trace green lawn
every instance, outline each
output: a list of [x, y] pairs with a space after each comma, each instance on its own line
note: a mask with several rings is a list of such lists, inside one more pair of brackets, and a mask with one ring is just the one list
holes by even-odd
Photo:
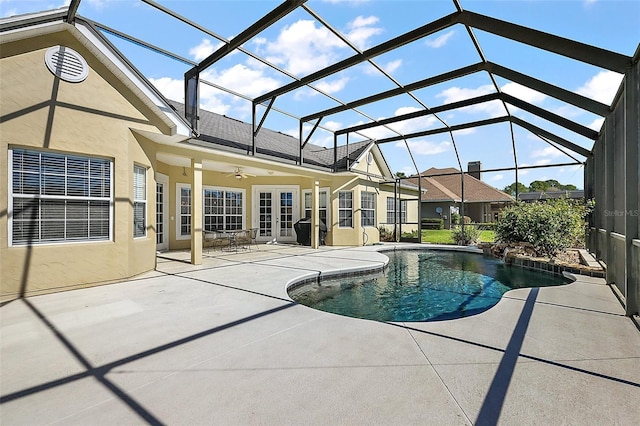
[[[453, 244], [453, 241], [451, 237], [451, 230], [422, 230], [422, 242], [438, 244]], [[495, 236], [495, 232], [490, 230], [481, 230], [480, 233], [480, 242], [494, 242]]]

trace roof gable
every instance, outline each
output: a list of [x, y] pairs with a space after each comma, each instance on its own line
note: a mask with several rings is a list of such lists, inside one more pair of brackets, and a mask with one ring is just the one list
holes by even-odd
[[[422, 187], [427, 189], [427, 192], [422, 195], [422, 201], [445, 201], [460, 202], [462, 199], [462, 181], [460, 171], [454, 168], [445, 168], [441, 169], [431, 168], [422, 173]], [[464, 182], [464, 202], [505, 202], [514, 201], [511, 196], [464, 172], [463, 176]], [[417, 184], [417, 177], [413, 177], [411, 181]]]
[[59, 44], [73, 44], [73, 50], [79, 50], [83, 57], [93, 63], [92, 69], [108, 80], [146, 116], [157, 123], [162, 131], [171, 135], [178, 134], [188, 136], [192, 133], [185, 121], [170, 107], [166, 100], [155, 87], [148, 82], [101, 33], [95, 30], [91, 24], [79, 18], [72, 24], [66, 23], [64, 19], [66, 15], [58, 10], [15, 16], [0, 20], [0, 42], [3, 46], [2, 58], [18, 54], [23, 50], [30, 50], [44, 48]]

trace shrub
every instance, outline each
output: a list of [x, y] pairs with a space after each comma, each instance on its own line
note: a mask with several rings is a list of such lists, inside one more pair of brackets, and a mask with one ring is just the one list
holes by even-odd
[[439, 230], [444, 229], [444, 220], [441, 218], [426, 218], [422, 219], [422, 228], [424, 229]]
[[477, 227], [473, 226], [456, 226], [452, 229], [451, 236], [455, 244], [460, 245], [470, 245], [475, 244], [479, 241], [480, 237], [480, 231]]
[[392, 242], [395, 241], [393, 233], [389, 230], [382, 226], [378, 227], [379, 233], [379, 237], [380, 241], [388, 242]]
[[402, 235], [403, 238], [409, 238], [414, 239], [418, 238], [418, 231], [416, 230], [414, 230], [410, 232], [403, 232]]
[[451, 221], [453, 225], [457, 225], [460, 224], [460, 218], [461, 218], [460, 214], [456, 213], [451, 213]]
[[505, 243], [514, 243], [523, 242], [530, 243], [538, 256], [545, 256], [554, 257], [559, 251], [572, 246], [584, 246], [586, 231], [586, 224], [585, 219], [593, 206], [592, 202], [585, 203], [575, 200], [561, 198], [531, 203], [518, 202], [502, 210], [496, 228], [496, 237], [498, 241]]

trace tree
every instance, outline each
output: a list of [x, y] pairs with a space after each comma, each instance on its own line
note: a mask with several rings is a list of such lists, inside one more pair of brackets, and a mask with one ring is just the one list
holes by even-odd
[[[516, 193], [516, 184], [515, 182], [503, 188], [503, 192], [515, 197]], [[529, 188], [520, 182], [519, 181], [517, 186], [518, 190], [518, 193], [529, 192]]]
[[405, 178], [407, 177], [405, 173], [403, 172], [396, 172], [395, 176], [398, 178]]
[[544, 181], [537, 180], [531, 182], [529, 187], [529, 191], [534, 192], [560, 191], [576, 190], [577, 188], [575, 185], [571, 184], [564, 185], [554, 179], [549, 179]]
[[563, 185], [558, 182], [557, 180], [553, 179], [549, 179], [544, 182], [548, 185], [547, 190], [554, 190], [551, 188], [555, 188], [556, 190], [560, 190]]
[[560, 185], [560, 189], [562, 190], [569, 191], [573, 191], [577, 190], [577, 187], [575, 185], [571, 184], [566, 184], [568, 185]]
[[550, 185], [545, 181], [536, 180], [531, 182], [529, 186], [529, 190], [532, 192], [543, 192], [548, 190], [550, 186]]

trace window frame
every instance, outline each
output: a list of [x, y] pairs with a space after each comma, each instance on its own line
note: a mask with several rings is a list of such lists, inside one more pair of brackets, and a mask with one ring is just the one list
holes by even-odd
[[[133, 239], [147, 238], [148, 213], [147, 196], [147, 190], [148, 184], [147, 180], [148, 172], [148, 168], [140, 164], [134, 163], [133, 170]], [[136, 170], [143, 170], [143, 183], [142, 194], [145, 198], [136, 198]], [[142, 225], [142, 235], [136, 235], [136, 205], [143, 205], [142, 214], [143, 212]]]
[[[176, 183], [176, 240], [190, 240], [191, 238], [191, 196], [191, 185], [187, 183]], [[183, 214], [181, 210], [182, 189], [189, 189], [189, 214]], [[189, 234], [182, 234], [182, 216], [189, 216]]]
[[[349, 228], [354, 229], [354, 219], [353, 215], [354, 211], [353, 206], [353, 191], [349, 190], [350, 191], [338, 191], [338, 228]], [[341, 206], [342, 196], [349, 194], [349, 200], [351, 205], [349, 207], [345, 207]], [[342, 212], [349, 212], [349, 217], [348, 219], [350, 223], [349, 225], [343, 225], [343, 221], [347, 219], [342, 218]]]
[[[207, 229], [206, 220], [207, 217], [221, 216], [223, 219], [223, 230], [233, 230], [246, 229], [247, 205], [246, 190], [242, 188], [223, 187], [215, 186], [203, 186], [203, 200], [202, 202], [203, 210], [202, 214], [203, 218], [203, 229], [208, 232], [214, 232], [217, 230]], [[207, 214], [206, 211], [206, 191], [218, 191], [222, 192], [222, 200], [223, 202], [221, 215]], [[228, 200], [227, 193], [239, 193], [241, 196], [241, 208], [240, 215], [236, 214], [228, 214], [228, 209], [237, 206], [228, 206], [227, 203]], [[240, 228], [233, 228], [227, 227], [227, 217], [237, 217], [241, 216]]]
[[[395, 219], [397, 211], [396, 208], [397, 202], [398, 200], [394, 197], [389, 197], [388, 195], [386, 204], [387, 208], [387, 214], [386, 216], [387, 224], [395, 224]], [[399, 223], [403, 224], [407, 224], [407, 199], [400, 199], [400, 219]], [[390, 204], [390, 200], [393, 201], [392, 209], [389, 208]], [[390, 221], [389, 214], [393, 214], [393, 220]]]
[[[7, 215], [7, 247], [22, 247], [30, 245], [42, 246], [47, 245], [80, 244], [90, 243], [113, 242], [114, 200], [114, 161], [110, 158], [92, 155], [71, 153], [27, 147], [9, 146], [8, 150], [7, 187], [8, 204]], [[37, 200], [38, 238], [27, 241], [14, 242], [14, 225], [16, 221], [15, 199], [30, 200]], [[38, 163], [37, 170], [33, 170], [30, 174], [38, 176], [38, 193], [14, 192], [14, 174], [25, 174], [25, 170], [19, 171], [14, 170], [14, 151], [20, 151], [38, 155]], [[42, 224], [48, 220], [43, 217], [43, 206], [47, 205], [48, 200], [54, 205], [56, 201], [63, 201], [63, 217], [64, 237], [60, 239], [42, 239]], [[42, 155], [47, 155], [64, 157], [65, 168], [64, 173], [54, 173], [64, 180], [64, 194], [45, 194], [46, 184], [46, 176], [53, 173], [46, 173], [42, 160]], [[68, 226], [75, 221], [67, 215], [75, 213], [68, 208], [70, 203], [86, 203], [87, 236], [82, 238], [67, 237]], [[106, 211], [108, 215], [106, 236], [90, 238], [91, 231], [92, 213], [100, 213], [100, 211], [91, 209], [91, 202], [102, 203], [107, 203]], [[87, 195], [69, 195], [69, 181], [86, 179], [86, 187]], [[86, 161], [88, 166], [84, 174], [69, 169], [69, 160]], [[91, 175], [91, 161], [102, 162], [102, 168], [106, 165], [108, 169], [107, 173], [102, 172], [100, 176]], [[108, 197], [91, 195], [93, 179], [101, 183], [102, 188], [99, 192], [108, 193]], [[104, 218], [93, 220], [104, 221]], [[105, 192], [105, 182], [108, 187]]]
[[[377, 193], [370, 191], [361, 191], [360, 196], [360, 202], [361, 224], [362, 227], [376, 227], [376, 205]], [[366, 217], [369, 212], [372, 217]]]
[[[325, 200], [325, 207], [319, 207], [320, 212], [325, 211], [325, 217], [324, 221], [328, 231], [330, 230], [331, 226], [330, 189], [329, 187], [319, 188], [320, 205], [322, 205], [322, 195], [324, 192]], [[307, 189], [302, 191], [302, 211], [303, 217], [307, 217], [307, 211], [311, 212], [311, 207], [306, 205], [307, 200], [306, 198], [309, 194], [309, 202], [311, 203], [312, 189]], [[322, 217], [320, 214], [320, 220]]]

